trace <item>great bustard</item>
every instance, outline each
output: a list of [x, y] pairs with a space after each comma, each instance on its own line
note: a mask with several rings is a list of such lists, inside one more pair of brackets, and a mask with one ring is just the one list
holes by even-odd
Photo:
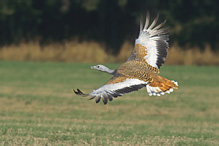
[[88, 94], [84, 94], [78, 89], [73, 91], [78, 95], [85, 96], [91, 96], [90, 100], [96, 98], [96, 104], [102, 99], [103, 103], [107, 104], [108, 100], [112, 101], [114, 97], [122, 96], [124, 94], [141, 89], [141, 88], [146, 87], [147, 91], [150, 96], [155, 95], [159, 96], [168, 93], [173, 92], [173, 89], [178, 89], [178, 83], [174, 81], [171, 81], [165, 78], [158, 75], [160, 66], [164, 63], [168, 50], [168, 40], [167, 27], [162, 28], [166, 21], [156, 26], [155, 26], [158, 20], [159, 15], [155, 18], [153, 22], [149, 25], [150, 16], [147, 12], [145, 25], [143, 29], [142, 17], [140, 24], [140, 31], [139, 36], [136, 40], [134, 49], [127, 61], [120, 66], [116, 70], [112, 70], [102, 65], [91, 66], [91, 69], [95, 69], [101, 71], [114, 75], [107, 83], [99, 88]]

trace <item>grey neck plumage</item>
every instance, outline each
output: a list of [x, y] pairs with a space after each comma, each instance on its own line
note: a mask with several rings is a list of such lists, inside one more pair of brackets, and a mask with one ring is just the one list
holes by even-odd
[[115, 70], [112, 70], [108, 68], [102, 72], [105, 72], [109, 74], [114, 75], [115, 74]]

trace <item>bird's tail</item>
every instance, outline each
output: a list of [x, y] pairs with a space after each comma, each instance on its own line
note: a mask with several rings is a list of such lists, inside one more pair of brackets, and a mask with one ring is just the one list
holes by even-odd
[[163, 77], [159, 76], [156, 78], [157, 79], [151, 82], [146, 86], [147, 90], [147, 91], [151, 97], [153, 94], [154, 96], [158, 95], [156, 96], [164, 95], [165, 93], [169, 93], [168, 94], [174, 91], [172, 90], [174, 89], [178, 89], [178, 82], [172, 80], [172, 81], [169, 80]]

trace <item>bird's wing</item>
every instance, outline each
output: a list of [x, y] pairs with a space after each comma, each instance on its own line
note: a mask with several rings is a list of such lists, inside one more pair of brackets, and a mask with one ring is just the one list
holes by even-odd
[[140, 31], [139, 36], [136, 40], [135, 43], [135, 47], [132, 53], [129, 57], [127, 61], [133, 60], [137, 60], [142, 61], [146, 63], [151, 66], [153, 71], [158, 72], [160, 67], [164, 62], [167, 55], [168, 50], [167, 50], [169, 46], [168, 47], [168, 42], [167, 27], [163, 28], [162, 26], [164, 25], [166, 21], [158, 25], [156, 25], [157, 21], [158, 21], [159, 15], [155, 18], [153, 22], [149, 25], [150, 16], [149, 13], [147, 13], [146, 18], [146, 20], [144, 28], [143, 27], [142, 19], [141, 17], [140, 27]]
[[98, 103], [102, 98], [103, 103], [106, 104], [107, 104], [108, 100], [111, 101], [113, 100], [113, 97], [117, 97], [130, 92], [136, 91], [144, 87], [146, 87], [147, 83], [147, 82], [138, 79], [132, 78], [128, 78], [122, 75], [116, 75], [110, 79], [107, 83], [99, 88], [88, 94], [84, 94], [78, 89], [77, 91], [73, 91], [77, 94], [83, 96], [89, 96], [90, 94], [91, 98], [89, 99], [93, 99], [96, 98], [96, 103]]

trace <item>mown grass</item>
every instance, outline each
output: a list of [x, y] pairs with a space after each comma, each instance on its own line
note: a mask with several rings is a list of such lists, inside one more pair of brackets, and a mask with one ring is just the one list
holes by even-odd
[[[88, 69], [93, 64], [73, 63], [27, 62], [8, 62], [0, 61], [0, 145], [105, 145], [219, 145], [219, 97], [218, 99], [219, 91], [218, 77], [219, 67], [195, 66], [165, 66], [161, 68], [161, 75], [179, 82], [179, 89], [168, 95], [157, 97], [149, 97], [145, 89], [125, 95], [112, 101], [105, 105], [103, 103], [97, 104], [93, 101], [89, 101], [85, 98], [78, 97], [72, 92], [72, 88], [79, 88], [85, 92], [89, 92], [105, 83], [110, 77], [110, 75]], [[112, 68], [116, 68], [120, 64], [106, 64]]]

